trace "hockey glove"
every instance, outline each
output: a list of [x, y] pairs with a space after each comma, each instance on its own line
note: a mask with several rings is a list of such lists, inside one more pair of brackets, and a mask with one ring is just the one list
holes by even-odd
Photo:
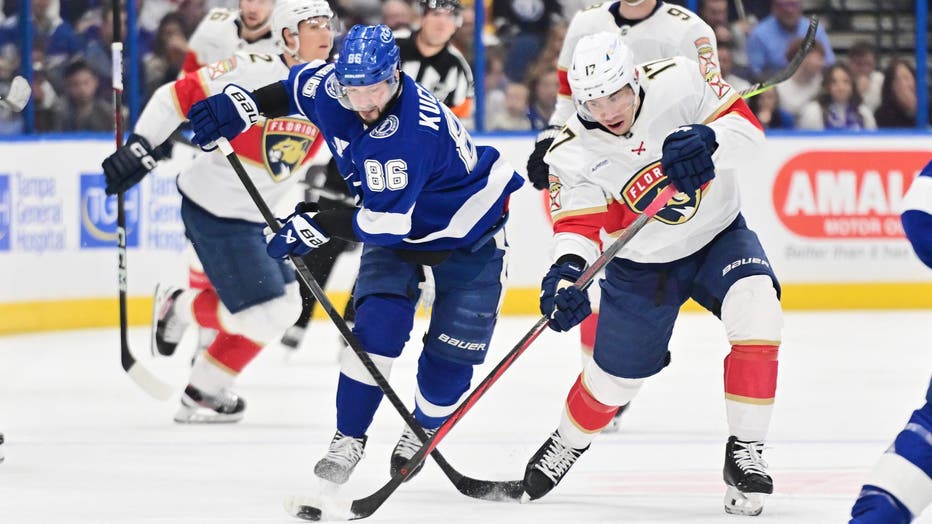
[[549, 189], [549, 167], [544, 160], [544, 157], [559, 132], [560, 128], [556, 126], [549, 126], [544, 130], [538, 134], [534, 149], [527, 161], [527, 175], [529, 180], [537, 190], [545, 190]]
[[194, 133], [191, 141], [203, 148], [208, 147], [219, 138], [224, 137], [231, 140], [258, 121], [259, 113], [256, 101], [252, 94], [244, 89], [234, 84], [229, 84], [224, 89], [222, 93], [210, 96], [194, 104], [189, 111], [187, 116]]
[[317, 209], [316, 204], [301, 202], [296, 206], [295, 212], [279, 222], [284, 224], [277, 234], [269, 232], [267, 239], [267, 254], [273, 258], [282, 259], [291, 256], [303, 256], [307, 254], [313, 249], [317, 248], [329, 241], [329, 237], [324, 231], [313, 219]]
[[661, 162], [663, 171], [678, 191], [691, 195], [702, 186], [714, 178], [714, 164], [711, 157], [717, 147], [715, 139], [715, 133], [710, 127], [700, 124], [693, 124], [675, 129], [665, 138], [662, 148], [662, 157]]
[[580, 323], [591, 314], [591, 307], [587, 293], [573, 285], [583, 272], [583, 264], [577, 260], [570, 260], [562, 263], [553, 264], [543, 279], [541, 286], [540, 305], [541, 313], [550, 318], [547, 326], [556, 331], [568, 331]]
[[144, 137], [134, 134], [129, 137], [126, 144], [105, 159], [102, 164], [106, 180], [105, 192], [109, 195], [125, 192], [139, 182], [142, 178], [156, 167], [158, 161], [166, 158], [170, 154], [171, 146], [168, 142], [154, 149]]

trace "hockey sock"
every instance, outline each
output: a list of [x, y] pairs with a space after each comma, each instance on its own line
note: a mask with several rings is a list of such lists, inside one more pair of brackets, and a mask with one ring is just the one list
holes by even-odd
[[213, 288], [207, 276], [203, 271], [199, 271], [189, 267], [189, 287], [192, 289], [203, 290]]
[[573, 448], [581, 449], [589, 445], [596, 435], [609, 424], [619, 407], [606, 405], [595, 399], [582, 383], [582, 375], [580, 375], [572, 387], [567, 397], [565, 410], [559, 426], [559, 431], [564, 440]]
[[383, 396], [382, 391], [376, 386], [368, 385], [353, 379], [341, 373], [339, 378], [336, 398], [337, 412], [337, 429], [344, 434], [359, 438], [363, 437], [371, 423]]
[[740, 440], [753, 441], [761, 441], [765, 439], [770, 421], [775, 394], [778, 364], [777, 360], [778, 345], [766, 345], [734, 344], [724, 362], [724, 382], [727, 416], [730, 432]]
[[220, 364], [205, 354], [197, 359], [192, 367], [189, 383], [198, 389], [209, 394], [214, 395], [222, 389], [230, 387], [233, 383], [236, 377], [236, 373], [232, 372], [229, 368]]
[[193, 300], [192, 306], [194, 317], [198, 325], [218, 330], [222, 330], [219, 318], [219, 312], [220, 304], [219, 297], [216, 292], [211, 288], [199, 292]]
[[440, 426], [456, 408], [462, 395], [468, 390], [473, 373], [473, 366], [466, 364], [456, 363], [433, 354], [426, 350], [419, 357], [417, 379], [418, 386], [415, 399], [415, 419], [425, 428], [432, 429]]
[[[888, 514], [892, 515], [898, 509], [902, 515], [904, 507], [913, 516], [920, 514], [932, 501], [932, 406], [928, 402], [923, 408], [914, 411], [906, 426], [897, 436], [892, 447], [882, 455], [868, 476], [867, 481], [851, 514], [862, 519], [854, 519], [857, 523], [889, 522], [883, 520]], [[910, 522], [908, 518], [901, 522]]]
[[206, 357], [233, 375], [238, 375], [258, 353], [262, 349], [261, 345], [241, 335], [220, 331], [215, 339], [207, 349]]
[[[353, 332], [383, 376], [388, 380], [394, 359], [400, 354], [409, 337], [413, 325], [414, 305], [409, 298], [395, 295], [379, 295], [367, 295], [360, 303], [357, 322], [353, 328]], [[337, 429], [346, 435], [362, 437], [370, 425], [382, 397], [382, 393], [374, 379], [353, 351], [347, 348], [341, 356], [341, 374], [339, 380], [336, 400], [337, 412]]]
[[894, 496], [885, 490], [872, 485], [864, 485], [851, 511], [852, 519], [849, 524], [909, 524], [913, 517], [908, 509]]

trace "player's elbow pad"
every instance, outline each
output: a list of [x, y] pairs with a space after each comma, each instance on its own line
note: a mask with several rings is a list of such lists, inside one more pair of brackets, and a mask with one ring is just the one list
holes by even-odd
[[902, 213], [901, 218], [905, 234], [910, 241], [917, 255], [923, 263], [932, 268], [932, 215], [922, 211], [916, 210], [907, 210]]
[[288, 91], [284, 84], [279, 81], [258, 89], [252, 93], [259, 111], [268, 118], [275, 118], [285, 116], [291, 114], [290, 105], [290, 99]]

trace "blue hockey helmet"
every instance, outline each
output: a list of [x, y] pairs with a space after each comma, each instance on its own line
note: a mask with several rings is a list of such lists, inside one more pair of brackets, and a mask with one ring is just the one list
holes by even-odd
[[335, 75], [339, 83], [344, 87], [355, 86], [367, 86], [386, 80], [392, 79], [399, 67], [400, 51], [396, 44], [392, 31], [385, 25], [381, 24], [373, 26], [356, 25], [350, 29], [345, 38], [335, 64]]

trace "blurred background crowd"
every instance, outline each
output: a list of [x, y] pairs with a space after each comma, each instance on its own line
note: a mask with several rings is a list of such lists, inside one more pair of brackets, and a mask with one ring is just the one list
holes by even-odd
[[[739, 17], [734, 0], [670, 0], [665, 3], [693, 7], [715, 31], [722, 72], [727, 80], [739, 90], [781, 68], [800, 45], [800, 41], [780, 38], [780, 26], [789, 27], [810, 14], [818, 15], [825, 30], [795, 75], [776, 89], [750, 99], [750, 105], [766, 128], [814, 130], [869, 130], [881, 128], [911, 128], [929, 123], [928, 116], [919, 117], [916, 70], [917, 57], [915, 1], [911, 0], [743, 0], [744, 17]], [[30, 1], [32, 21], [31, 59], [33, 98], [31, 113], [24, 116], [0, 109], [0, 136], [31, 132], [112, 131], [110, 44], [113, 38], [111, 0], [0, 0], [0, 95], [12, 78], [23, 70], [24, 41], [20, 13], [21, 4]], [[486, 131], [526, 131], [544, 128], [556, 104], [559, 86], [556, 62], [571, 16], [593, 2], [584, 0], [484, 0], [485, 23], [481, 31], [482, 71], [477, 71], [475, 0], [460, 0], [464, 10], [449, 43], [465, 58], [482, 89], [468, 90], [483, 100], [467, 105], [465, 122]], [[178, 77], [188, 51], [188, 40], [205, 14], [215, 7], [238, 8], [238, 0], [136, 0], [137, 28], [138, 85], [126, 85], [127, 91], [135, 90], [142, 106], [157, 87]], [[400, 37], [419, 27], [417, 0], [331, 0], [344, 28], [356, 23], [387, 23]], [[475, 109], [482, 109], [482, 118], [476, 118]]]

